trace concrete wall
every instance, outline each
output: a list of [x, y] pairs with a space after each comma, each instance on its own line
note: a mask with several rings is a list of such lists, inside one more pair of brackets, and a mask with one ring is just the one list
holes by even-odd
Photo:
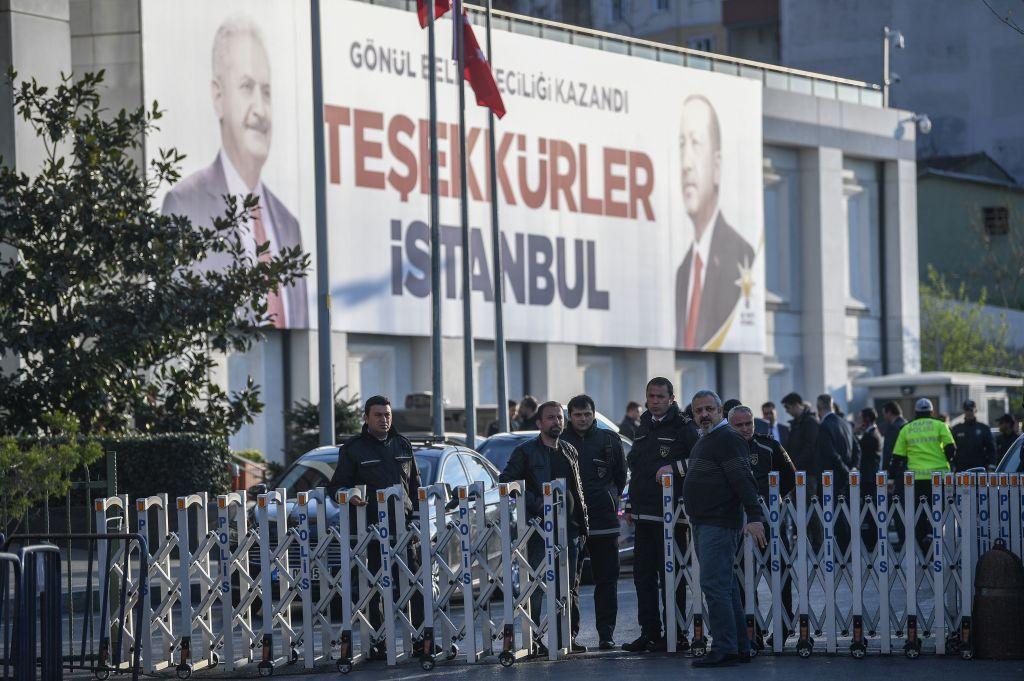
[[[1021, 35], [998, 20], [982, 2], [945, 2], [934, 6], [914, 0], [780, 0], [782, 65], [877, 83], [882, 83], [882, 28], [887, 25], [903, 32], [907, 48], [893, 52], [891, 69], [903, 79], [891, 89], [892, 106], [927, 113], [934, 124], [931, 134], [917, 139], [920, 157], [986, 151], [1020, 181], [1024, 181], [1024, 89], [1019, 85], [1024, 79]], [[993, 4], [1004, 11], [1019, 3], [997, 2]]]

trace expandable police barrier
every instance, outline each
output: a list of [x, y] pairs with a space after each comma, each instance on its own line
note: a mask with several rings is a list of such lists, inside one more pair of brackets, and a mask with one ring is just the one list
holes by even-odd
[[[909, 472], [891, 494], [883, 472], [866, 488], [858, 471], [850, 472], [848, 491], [837, 489], [832, 471], [822, 472], [820, 497], [807, 497], [807, 473], [797, 471], [795, 491], [783, 499], [777, 474], [770, 474], [768, 499], [760, 500], [767, 527], [767, 546], [762, 550], [745, 536], [735, 562], [736, 575], [743, 587], [745, 616], [755, 653], [767, 645], [775, 654], [793, 650], [806, 658], [821, 644], [827, 654], [840, 652], [840, 644], [858, 659], [871, 652], [889, 654], [896, 646], [909, 658], [919, 657], [930, 639], [929, 652], [959, 654], [968, 660], [972, 655], [971, 624], [974, 564], [997, 538], [1018, 553], [1024, 544], [1024, 509], [1021, 502], [1021, 475], [980, 473], [932, 474], [929, 480], [916, 480]], [[683, 551], [674, 538], [677, 524], [688, 524], [682, 505], [673, 497], [671, 474], [662, 476], [664, 518], [666, 605], [668, 650], [676, 650], [675, 624], [693, 636], [692, 652], [698, 656], [707, 650], [703, 621], [704, 604], [699, 595], [700, 567], [691, 546]], [[679, 612], [671, 593], [682, 579], [695, 597], [688, 599], [687, 612]], [[791, 595], [792, 609], [784, 607]]]
[[[451, 489], [441, 484], [421, 488], [412, 501], [399, 486], [376, 492], [377, 516], [368, 519], [362, 489], [340, 490], [333, 500], [320, 488], [289, 498], [282, 488], [258, 496], [253, 510], [241, 491], [209, 500], [203, 493], [177, 498], [173, 516], [165, 495], [138, 499], [132, 507], [125, 496], [96, 501], [97, 527], [137, 529], [133, 535], [95, 535], [87, 559], [73, 564], [77, 582], [93, 585], [87, 608], [79, 595], [68, 602], [91, 627], [98, 646], [63, 655], [103, 675], [132, 668], [128, 658], [139, 653], [146, 671], [174, 668], [180, 678], [219, 664], [230, 670], [253, 663], [264, 676], [282, 664], [334, 665], [344, 673], [375, 657], [394, 665], [413, 660], [428, 670], [440, 661], [497, 661], [506, 667], [545, 648], [549, 660], [568, 654], [572, 629], [568, 571], [570, 551], [563, 481], [545, 485], [542, 518], [530, 518], [522, 482], [503, 483], [490, 492], [477, 485]], [[916, 482], [910, 474], [890, 491], [884, 475], [871, 482], [852, 470], [848, 488], [840, 489], [832, 472], [824, 472], [818, 496], [807, 495], [808, 475], [798, 472], [794, 492], [782, 497], [777, 474], [770, 477], [768, 498], [762, 500], [768, 543], [763, 550], [745, 537], [735, 561], [749, 632], [757, 652], [848, 653], [855, 657], [901, 650], [911, 658], [923, 653], [972, 655], [973, 564], [998, 539], [1018, 553], [1024, 544], [1020, 475], [947, 474]], [[668, 650], [678, 649], [677, 628], [689, 634], [693, 655], [707, 651], [706, 607], [699, 595], [700, 566], [691, 543], [677, 544], [675, 536], [687, 537], [685, 511], [673, 496], [672, 476], [663, 476], [666, 594], [681, 584], [692, 594], [683, 613], [672, 598], [667, 611]]]
[[[0, 578], [0, 628], [3, 632], [4, 678], [8, 678], [13, 666], [15, 679], [26, 681], [34, 679], [37, 665], [44, 681], [61, 679], [65, 670], [87, 669], [101, 681], [113, 673], [131, 673], [136, 680], [141, 669], [140, 647], [135, 642], [134, 623], [143, 620], [143, 605], [148, 593], [148, 551], [145, 536], [125, 533], [97, 533], [81, 535], [61, 534], [14, 535], [0, 543]], [[62, 568], [68, 575], [85, 576], [84, 584], [76, 580], [66, 593], [61, 584]], [[84, 562], [78, 548], [68, 551], [59, 546], [86, 542]], [[24, 546], [16, 554], [8, 550], [13, 545]], [[12, 570], [15, 582], [10, 581]]]

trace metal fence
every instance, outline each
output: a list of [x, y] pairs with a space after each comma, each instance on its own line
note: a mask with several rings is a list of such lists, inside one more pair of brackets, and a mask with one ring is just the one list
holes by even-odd
[[[570, 644], [569, 541], [562, 480], [545, 485], [542, 518], [529, 517], [521, 482], [501, 484], [494, 494], [478, 484], [449, 491], [443, 484], [420, 489], [413, 501], [397, 486], [376, 493], [377, 517], [368, 517], [363, 490], [342, 490], [331, 500], [319, 489], [289, 498], [284, 488], [259, 495], [252, 505], [242, 491], [210, 499], [203, 493], [178, 498], [172, 507], [165, 495], [130, 501], [123, 495], [95, 501], [96, 528], [122, 527], [119, 534], [11, 538], [7, 544], [46, 540], [59, 545], [72, 587], [60, 595], [62, 666], [92, 669], [100, 679], [112, 672], [175, 672], [180, 679], [218, 666], [230, 671], [249, 666], [266, 676], [282, 665], [332, 666], [344, 673], [375, 657], [393, 665], [414, 661], [427, 669], [446, 661], [513, 663], [541, 651], [550, 660], [566, 655]], [[935, 475], [923, 485], [909, 476], [891, 493], [882, 475], [869, 487], [855, 470], [842, 491], [830, 471], [821, 475], [820, 494], [808, 494], [808, 475], [798, 472], [795, 492], [784, 497], [773, 475], [769, 497], [763, 500], [770, 541], [763, 551], [747, 539], [736, 557], [735, 572], [743, 587], [749, 633], [764, 654], [846, 654], [855, 658], [901, 650], [911, 657], [926, 654], [972, 654], [973, 568], [979, 556], [999, 541], [1019, 555], [1024, 534], [1020, 475]], [[662, 477], [664, 516], [666, 542], [664, 581], [689, 591], [684, 613], [678, 609], [668, 587], [668, 650], [680, 649], [677, 626], [698, 655], [707, 647], [704, 606], [697, 587], [700, 567], [689, 543], [686, 515], [674, 495], [671, 476]], [[5, 597], [10, 580], [7, 556], [0, 555]], [[171, 530], [170, 516], [177, 513], [177, 530]], [[417, 515], [406, 517], [407, 500]], [[4, 648], [5, 664], [14, 657]]]

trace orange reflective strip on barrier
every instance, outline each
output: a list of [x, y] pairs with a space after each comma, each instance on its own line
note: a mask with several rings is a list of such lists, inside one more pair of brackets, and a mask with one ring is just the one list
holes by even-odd
[[942, 473], [938, 472], [932, 472], [932, 485], [937, 486], [941, 485], [942, 479]]
[[830, 486], [832, 483], [832, 476], [831, 472], [824, 472], [822, 476], [823, 486]]
[[672, 476], [667, 474], [661, 476], [661, 482], [663, 487], [668, 488], [672, 486]]
[[425, 501], [427, 498], [427, 490], [424, 488], [420, 487], [419, 489], [418, 487], [418, 497], [420, 501]]
[[806, 485], [806, 473], [802, 471], [797, 471], [795, 478], [795, 483], [797, 487], [802, 487]]
[[544, 483], [543, 489], [543, 493], [546, 495], [551, 495], [552, 493], [552, 487], [550, 483]]
[[904, 473], [904, 484], [907, 486], [913, 486], [915, 479], [915, 474], [909, 471]]
[[769, 473], [769, 484], [771, 485], [775, 484], [779, 484], [779, 474], [776, 470]]
[[226, 508], [227, 504], [227, 497], [222, 495], [218, 497], [218, 504], [219, 508]]
[[178, 510], [184, 510], [186, 507], [186, 501], [184, 497], [179, 497], [177, 500], [177, 506]]
[[855, 469], [850, 471], [849, 480], [851, 485], [859, 485], [859, 472]]
[[509, 488], [507, 483], [499, 483], [499, 496], [503, 497], [508, 496]]
[[885, 472], [878, 472], [875, 476], [875, 480], [876, 486], [881, 487], [885, 487], [887, 483], [886, 476]]

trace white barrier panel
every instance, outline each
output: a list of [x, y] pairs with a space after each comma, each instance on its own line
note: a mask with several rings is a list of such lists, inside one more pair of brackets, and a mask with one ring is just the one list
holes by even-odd
[[[100, 658], [123, 659], [139, 645], [146, 672], [174, 667], [181, 679], [220, 663], [232, 671], [257, 661], [260, 674], [271, 674], [279, 664], [301, 662], [308, 669], [334, 660], [342, 673], [375, 657], [396, 665], [413, 659], [429, 670], [440, 660], [497, 661], [506, 666], [545, 649], [548, 660], [568, 655], [572, 632], [569, 565], [570, 539], [563, 481], [545, 484], [541, 518], [531, 518], [521, 481], [500, 484], [490, 499], [480, 485], [452, 490], [441, 484], [419, 489], [413, 519], [406, 517], [405, 493], [397, 486], [377, 493], [378, 516], [368, 523], [362, 490], [339, 490], [334, 505], [321, 488], [289, 498], [283, 488], [259, 496], [252, 511], [243, 492], [219, 496], [214, 507], [202, 493], [177, 498], [174, 530], [166, 495], [136, 499], [133, 512], [125, 496], [95, 501], [96, 527], [112, 531], [132, 526], [150, 542], [149, 565], [150, 595], [143, 605], [143, 622], [135, 622], [130, 610], [104, 608], [115, 588], [138, 581], [120, 543], [98, 541]], [[808, 498], [808, 474], [798, 471], [793, 493], [782, 496], [777, 473], [770, 476], [768, 498], [763, 500], [769, 543], [763, 551], [744, 539], [736, 560], [748, 630], [757, 649], [778, 654], [793, 651], [807, 658], [817, 650], [860, 657], [891, 652], [896, 645], [910, 658], [929, 653], [972, 656], [973, 567], [984, 550], [999, 540], [1016, 552], [1024, 545], [1024, 514], [1020, 474], [933, 473], [925, 486], [910, 473], [891, 492], [884, 472], [869, 486], [855, 469], [845, 494], [830, 471], [822, 473], [821, 498]], [[667, 648], [677, 649], [676, 627], [690, 636], [694, 654], [705, 652], [704, 604], [698, 590], [700, 566], [686, 537], [686, 515], [672, 491], [672, 476], [663, 476], [664, 573], [667, 598]], [[688, 590], [686, 613], [676, 607], [676, 586]], [[423, 599], [423, 621], [411, 614], [417, 600]], [[125, 629], [113, 651], [109, 631]], [[301, 608], [301, 626], [294, 626], [291, 616]], [[373, 609], [383, 603], [380, 622]]]

